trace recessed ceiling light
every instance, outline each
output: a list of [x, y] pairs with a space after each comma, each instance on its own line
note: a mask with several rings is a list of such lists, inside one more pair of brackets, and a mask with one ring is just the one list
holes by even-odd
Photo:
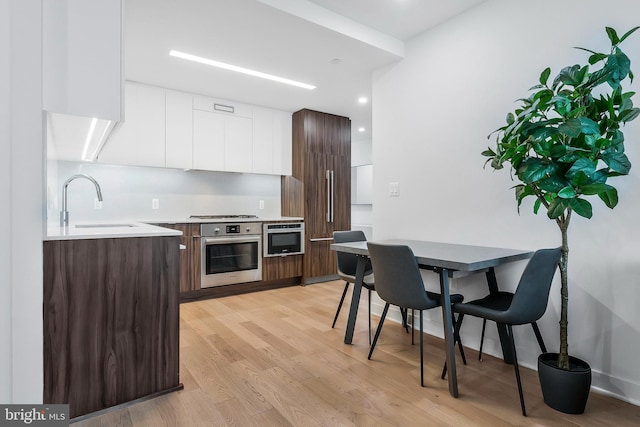
[[358, 102], [361, 104], [366, 104], [368, 102], [368, 98], [363, 96], [358, 98]]
[[245, 74], [295, 86], [310, 90], [316, 89], [316, 86], [265, 73], [225, 63], [174, 50], [171, 50], [169, 55], [183, 59], [192, 61], [220, 68]]
[[358, 129], [359, 132], [364, 132], [365, 130], [365, 128], [363, 127], [361, 127], [359, 128]]

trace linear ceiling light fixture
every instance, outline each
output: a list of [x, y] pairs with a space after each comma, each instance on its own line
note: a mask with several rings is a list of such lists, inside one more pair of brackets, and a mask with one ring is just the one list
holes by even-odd
[[172, 49], [169, 54], [171, 56], [204, 64], [249, 75], [266, 79], [310, 90], [316, 89], [316, 86], [288, 79], [257, 71], [229, 64], [178, 51]]

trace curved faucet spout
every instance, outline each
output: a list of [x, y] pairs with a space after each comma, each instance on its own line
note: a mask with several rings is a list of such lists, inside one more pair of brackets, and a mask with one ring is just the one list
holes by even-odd
[[92, 177], [88, 175], [84, 174], [75, 174], [70, 177], [65, 181], [63, 185], [62, 204], [62, 209], [60, 215], [60, 226], [69, 226], [69, 213], [67, 210], [67, 197], [68, 187], [70, 183], [74, 180], [79, 178], [83, 178], [88, 180], [94, 184], [96, 191], [98, 200], [103, 201], [102, 193], [100, 186], [96, 180]]

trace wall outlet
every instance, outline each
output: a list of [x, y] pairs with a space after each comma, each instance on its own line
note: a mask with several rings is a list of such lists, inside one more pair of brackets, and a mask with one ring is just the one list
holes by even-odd
[[397, 182], [390, 182], [389, 185], [389, 196], [392, 197], [399, 197], [399, 183]]
[[259, 209], [263, 210], [264, 208], [264, 200], [260, 200], [259, 203]]
[[102, 209], [102, 201], [101, 201], [96, 198], [94, 198], [94, 209]]
[[159, 199], [152, 199], [152, 209], [156, 210], [159, 209]]

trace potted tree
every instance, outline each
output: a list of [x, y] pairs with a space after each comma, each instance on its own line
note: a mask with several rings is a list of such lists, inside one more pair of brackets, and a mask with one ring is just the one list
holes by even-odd
[[[532, 87], [530, 96], [520, 100], [520, 106], [506, 116], [506, 124], [490, 135], [497, 134], [495, 149], [490, 148], [482, 153], [493, 169], [502, 169], [506, 163], [510, 164], [511, 174], [521, 181], [514, 187], [518, 211], [524, 199], [530, 196], [534, 198], [533, 210], [536, 215], [541, 207], [545, 208], [548, 218], [556, 222], [560, 231], [562, 243], [562, 255], [560, 263], [561, 286], [560, 353], [542, 354], [537, 362], [545, 402], [555, 409], [568, 413], [582, 413], [585, 407], [591, 382], [591, 372], [588, 363], [568, 355], [568, 263], [569, 255], [568, 230], [573, 213], [588, 219], [592, 217], [592, 205], [587, 199], [591, 196], [598, 196], [605, 205], [612, 209], [618, 204], [618, 192], [609, 182], [609, 178], [628, 174], [632, 165], [625, 153], [622, 126], [640, 116], [640, 109], [633, 106], [632, 97], [634, 93], [624, 91], [622, 85], [626, 80], [634, 81], [629, 59], [618, 46], [640, 27], [635, 27], [620, 37], [613, 28], [606, 27], [606, 31], [612, 47], [607, 54], [583, 48], [577, 48], [589, 53], [588, 64], [582, 65], [577, 64], [563, 68], [550, 84], [550, 67], [541, 72], [538, 85]], [[584, 390], [565, 389], [566, 382], [577, 381]], [[559, 380], [558, 375], [567, 376]], [[551, 383], [547, 383], [550, 374]]]

